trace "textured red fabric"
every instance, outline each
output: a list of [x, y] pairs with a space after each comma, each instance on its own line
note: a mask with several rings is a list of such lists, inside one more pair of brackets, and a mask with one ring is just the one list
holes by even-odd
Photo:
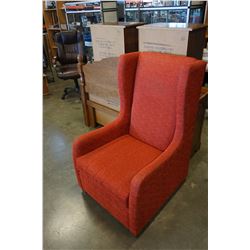
[[178, 83], [180, 79], [180, 72], [182, 71], [182, 67], [176, 67], [177, 64], [182, 63], [182, 65], [191, 63], [196, 60], [192, 58], [168, 57], [164, 54], [155, 55], [154, 53], [142, 53], [139, 57], [137, 68], [134, 91], [132, 111], [131, 115], [130, 134], [139, 139], [162, 150], [166, 149], [173, 138], [176, 120], [175, 113], [176, 115], [176, 99]]
[[128, 228], [129, 226], [129, 222], [128, 209], [125, 205], [121, 200], [121, 199], [104, 187], [102, 183], [98, 182], [94, 176], [90, 175], [84, 171], [81, 171], [79, 174], [80, 178], [84, 180], [82, 185], [82, 189], [85, 191], [100, 204], [107, 210], [119, 221], [126, 227]]
[[[161, 151], [136, 139], [129, 135], [124, 135], [87, 154], [86, 154], [81, 157], [77, 158], [77, 170], [81, 173], [83, 186], [85, 181], [84, 176], [92, 176], [96, 183], [99, 183], [103, 188], [99, 190], [100, 194], [105, 189], [109, 194], [115, 196], [126, 207], [128, 207], [128, 200], [130, 189], [130, 183], [133, 177], [144, 167], [151, 162], [162, 153]], [[88, 188], [84, 190], [88, 192]]]
[[[188, 173], [188, 166], [192, 145], [192, 140], [201, 86], [203, 80], [206, 64], [206, 63], [202, 61], [196, 60], [192, 63], [176, 63], [175, 67], [182, 67], [179, 77], [180, 79], [178, 83], [176, 101], [176, 127], [174, 137], [171, 143], [157, 159], [141, 170], [133, 179], [131, 183], [131, 190], [129, 200], [129, 229], [134, 235], [138, 235], [142, 229], [153, 217], [165, 202], [177, 189], [185, 179]], [[175, 56], [177, 57], [182, 58], [181, 56]]]
[[76, 159], [81, 156], [121, 136], [125, 134], [128, 134], [130, 121], [130, 116], [132, 101], [134, 84], [134, 80], [136, 72], [137, 65], [138, 53], [130, 53], [125, 57], [121, 57], [119, 61], [118, 74], [118, 78], [120, 101], [120, 113], [117, 119], [104, 127], [98, 129], [82, 135], [75, 139], [73, 145], [73, 149], [72, 151], [75, 170], [78, 183], [82, 188], [81, 180], [77, 168]]
[[[176, 191], [178, 187], [186, 178], [188, 171], [188, 165], [192, 144], [192, 139], [200, 92], [206, 65], [205, 62], [188, 57], [149, 52], [137, 52], [120, 56], [118, 75], [121, 111], [117, 120], [102, 128], [80, 137], [74, 142], [73, 149], [74, 164], [79, 185], [84, 189], [135, 235], [139, 234], [145, 225], [149, 223], [167, 199]], [[118, 177], [120, 169], [122, 178]], [[127, 134], [133, 135], [136, 139]], [[115, 162], [112, 154], [116, 158]], [[115, 169], [114, 174], [111, 170]]]

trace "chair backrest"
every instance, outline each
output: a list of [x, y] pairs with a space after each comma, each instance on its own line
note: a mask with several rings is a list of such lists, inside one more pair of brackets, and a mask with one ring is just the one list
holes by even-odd
[[78, 63], [77, 58], [78, 54], [84, 55], [83, 54], [83, 35], [81, 32], [77, 31], [73, 30], [75, 31], [65, 31], [59, 32], [55, 34], [55, 41], [57, 48], [57, 54], [59, 62], [63, 65], [67, 64]]
[[[187, 85], [191, 85], [194, 80], [194, 89], [197, 101], [205, 68], [205, 63], [193, 58], [152, 52], [138, 52], [136, 71], [134, 81], [131, 112], [130, 115], [130, 124], [129, 133], [134, 137], [163, 151], [171, 142], [174, 136], [178, 117], [179, 103], [177, 102], [185, 102]], [[198, 63], [199, 65], [197, 72], [192, 72], [192, 67]], [[198, 71], [198, 78], [196, 77]]]

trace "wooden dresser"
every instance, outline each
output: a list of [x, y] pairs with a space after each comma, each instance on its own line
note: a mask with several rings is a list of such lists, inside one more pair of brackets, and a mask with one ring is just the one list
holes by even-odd
[[197, 58], [198, 59], [202, 59], [203, 51], [204, 46], [205, 48], [205, 34], [207, 29], [207, 25], [201, 24], [195, 24], [173, 23], [154, 23], [137, 27], [139, 31], [139, 51], [152, 51], [166, 53], [189, 56]]
[[138, 32], [137, 28], [145, 23], [139, 22], [119, 22], [116, 24], [94, 24], [90, 25], [92, 40], [93, 47], [94, 61], [99, 61], [105, 58], [115, 57], [119, 57], [121, 54], [138, 51]]

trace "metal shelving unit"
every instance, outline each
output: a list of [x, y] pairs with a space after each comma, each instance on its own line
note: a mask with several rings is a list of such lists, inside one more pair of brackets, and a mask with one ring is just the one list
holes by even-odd
[[76, 29], [82, 27], [87, 27], [89, 24], [102, 22], [101, 21], [101, 17], [100, 0], [88, 0], [90, 1], [78, 2], [68, 2], [63, 5], [66, 7], [64, 7], [67, 24], [69, 30], [72, 29]]
[[[206, 1], [176, 1], [154, 0], [119, 0], [118, 3], [122, 10], [119, 20], [123, 20], [126, 22], [134, 22], [155, 23], [163, 22], [164, 23], [203, 23], [206, 6]], [[87, 1], [77, 1], [64, 3], [64, 6], [61, 11], [64, 11], [68, 30], [75, 29], [83, 30], [85, 46], [90, 54], [92, 55], [92, 42], [89, 24], [98, 23], [102, 22], [102, 16], [100, 0], [89, 0]], [[124, 12], [124, 18], [122, 15]]]
[[138, 21], [148, 23], [154, 23], [161, 22], [172, 23], [170, 22], [179, 23], [203, 23], [206, 4], [206, 1], [172, 1], [148, 0], [144, 1], [132, 0], [125, 0], [125, 7], [124, 11], [125, 21]]
[[90, 0], [88, 1], [84, 1], [68, 2], [64, 4], [65, 17], [66, 17], [67, 24], [68, 30], [73, 30], [75, 29], [83, 31], [83, 36], [85, 48], [84, 48], [87, 55], [89, 61], [92, 61], [93, 54], [92, 49], [92, 43], [90, 29], [89, 25], [95, 23], [100, 23], [101, 21], [101, 13], [100, 0]]
[[66, 11], [67, 14], [72, 14], [87, 13], [96, 13], [94, 12], [98, 13], [101, 11], [99, 10], [83, 10], [79, 11]]

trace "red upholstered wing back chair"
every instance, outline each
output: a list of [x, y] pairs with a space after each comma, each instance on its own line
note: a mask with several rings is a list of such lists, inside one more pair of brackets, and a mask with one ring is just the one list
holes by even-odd
[[80, 187], [97, 201], [136, 236], [149, 223], [165, 202], [177, 189], [185, 179], [188, 173], [188, 164], [191, 151], [193, 131], [196, 117], [201, 86], [205, 70], [206, 63], [197, 59], [181, 56], [150, 52], [137, 52], [121, 55], [119, 63], [118, 74], [120, 101], [120, 113], [117, 119], [106, 126], [81, 136], [73, 143], [73, 158], [77, 179]]

